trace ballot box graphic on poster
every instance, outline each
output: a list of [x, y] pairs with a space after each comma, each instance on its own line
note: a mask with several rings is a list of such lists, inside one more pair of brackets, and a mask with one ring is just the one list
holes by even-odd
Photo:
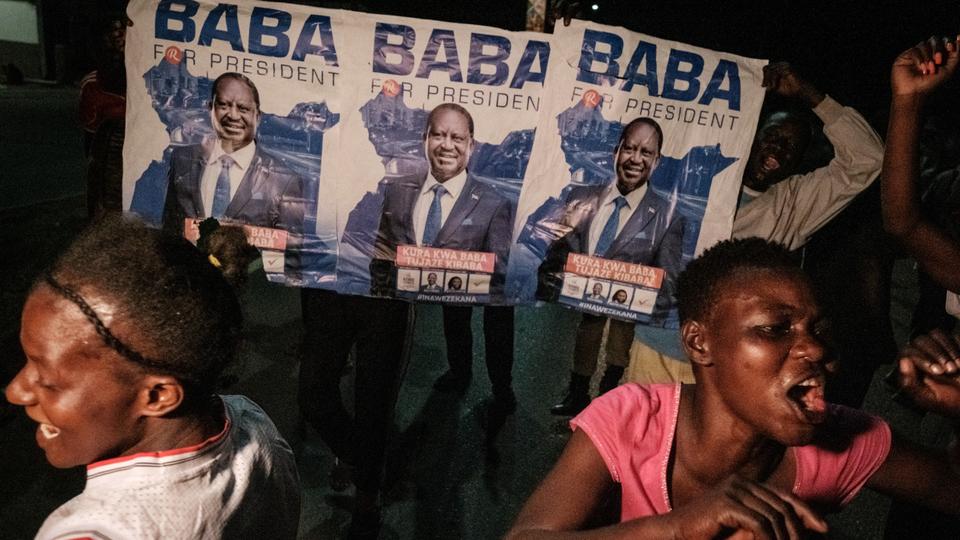
[[677, 274], [699, 251], [729, 236], [743, 169], [750, 148], [762, 101], [762, 61], [712, 51], [584, 21], [575, 21], [568, 27], [558, 28], [552, 42], [555, 59], [547, 80], [547, 89], [525, 187], [519, 205], [505, 294], [514, 302], [555, 301], [582, 311], [656, 325], [676, 325], [675, 292]]
[[124, 162], [124, 208], [152, 224], [179, 233], [188, 233], [183, 224], [214, 215], [223, 223], [282, 231], [286, 249], [264, 253], [265, 267], [271, 280], [299, 286], [316, 286], [333, 279], [336, 261], [336, 221], [333, 183], [322, 174], [323, 154], [332, 150], [328, 134], [339, 124], [344, 92], [338, 84], [338, 12], [300, 6], [248, 2], [238, 5], [199, 1], [133, 1], [127, 10], [134, 24], [127, 33], [128, 115]]
[[539, 112], [549, 53], [548, 36], [459, 24], [373, 15], [349, 35], [348, 59], [352, 65], [366, 65], [366, 72], [351, 71], [345, 81], [361, 90], [358, 106], [343, 115], [344, 146], [351, 148], [350, 158], [333, 165], [337, 172], [342, 215], [336, 290], [345, 293], [396, 297], [418, 301], [473, 304], [502, 303], [516, 207], [525, 177]]

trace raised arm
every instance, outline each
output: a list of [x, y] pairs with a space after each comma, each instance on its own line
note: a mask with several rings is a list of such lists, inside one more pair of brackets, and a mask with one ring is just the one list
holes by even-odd
[[959, 56], [957, 38], [946, 39], [932, 38], [906, 51], [897, 57], [891, 70], [892, 96], [886, 148], [882, 172], [882, 203], [884, 228], [905, 247], [921, 266], [938, 284], [954, 292], [960, 291], [960, 246], [941, 229], [921, 215], [917, 186], [918, 172], [918, 142], [921, 125], [921, 112], [927, 97], [946, 80], [951, 77], [957, 66]]
[[737, 238], [757, 236], [782, 243], [790, 249], [796, 249], [804, 245], [813, 234], [838, 214], [878, 177], [883, 153], [883, 145], [879, 137], [866, 120], [854, 109], [843, 106], [821, 92], [782, 64], [772, 64], [765, 69], [764, 84], [770, 92], [793, 98], [808, 105], [824, 124], [823, 132], [834, 149], [834, 157], [828, 164], [809, 173], [792, 175], [783, 181], [772, 186], [738, 211], [734, 224], [732, 237]]
[[870, 480], [867, 485], [882, 492], [948, 513], [960, 514], [960, 449], [957, 444], [960, 433], [960, 338], [935, 330], [929, 334], [918, 337], [902, 351], [898, 366], [899, 384], [904, 395], [923, 408], [954, 419], [954, 439], [949, 450], [934, 450], [919, 447], [895, 437], [887, 459]]

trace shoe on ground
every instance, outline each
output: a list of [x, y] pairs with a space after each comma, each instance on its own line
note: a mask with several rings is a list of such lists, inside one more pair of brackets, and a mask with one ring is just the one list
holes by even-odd
[[459, 376], [453, 372], [448, 370], [435, 381], [433, 388], [438, 391], [446, 393], [452, 393], [461, 394], [465, 393], [471, 382], [471, 376]]
[[588, 394], [568, 391], [562, 400], [550, 409], [551, 414], [558, 416], [575, 416], [588, 406], [591, 400]]
[[382, 526], [382, 517], [380, 507], [366, 511], [354, 511], [347, 535], [347, 540], [375, 540], [379, 535], [380, 530]]
[[352, 465], [336, 457], [334, 465], [328, 476], [329, 485], [335, 492], [342, 492], [349, 488], [353, 482], [355, 467]]

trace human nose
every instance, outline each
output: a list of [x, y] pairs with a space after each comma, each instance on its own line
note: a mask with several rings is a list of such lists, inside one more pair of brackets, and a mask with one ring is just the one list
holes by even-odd
[[15, 405], [24, 406], [29, 406], [35, 404], [36, 400], [29, 378], [28, 367], [24, 366], [18, 373], [5, 389], [5, 396], [8, 402]]
[[798, 341], [795, 345], [794, 349], [798, 357], [809, 362], [816, 363], [823, 361], [827, 353], [827, 349], [824, 343], [820, 337], [814, 333], [808, 331], [804, 331], [798, 336]]

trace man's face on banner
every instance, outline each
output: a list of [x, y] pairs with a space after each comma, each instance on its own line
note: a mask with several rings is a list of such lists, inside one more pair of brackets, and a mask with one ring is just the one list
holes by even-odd
[[228, 78], [221, 81], [212, 105], [212, 123], [224, 152], [231, 153], [244, 147], [253, 141], [259, 120], [259, 111], [251, 90], [244, 82], [234, 79]]
[[465, 169], [473, 148], [473, 140], [470, 134], [468, 121], [462, 114], [453, 110], [445, 109], [435, 115], [431, 124], [428, 128], [426, 140], [426, 154], [428, 158], [433, 176], [441, 183], [455, 176]]
[[658, 164], [660, 156], [658, 147], [660, 143], [658, 134], [654, 128], [648, 124], [638, 123], [631, 127], [618, 148], [616, 156], [617, 185], [623, 195], [638, 188], [648, 181], [651, 174]]
[[432, 286], [436, 284], [437, 280], [437, 275], [433, 273], [429, 273], [427, 277], [428, 285]]

